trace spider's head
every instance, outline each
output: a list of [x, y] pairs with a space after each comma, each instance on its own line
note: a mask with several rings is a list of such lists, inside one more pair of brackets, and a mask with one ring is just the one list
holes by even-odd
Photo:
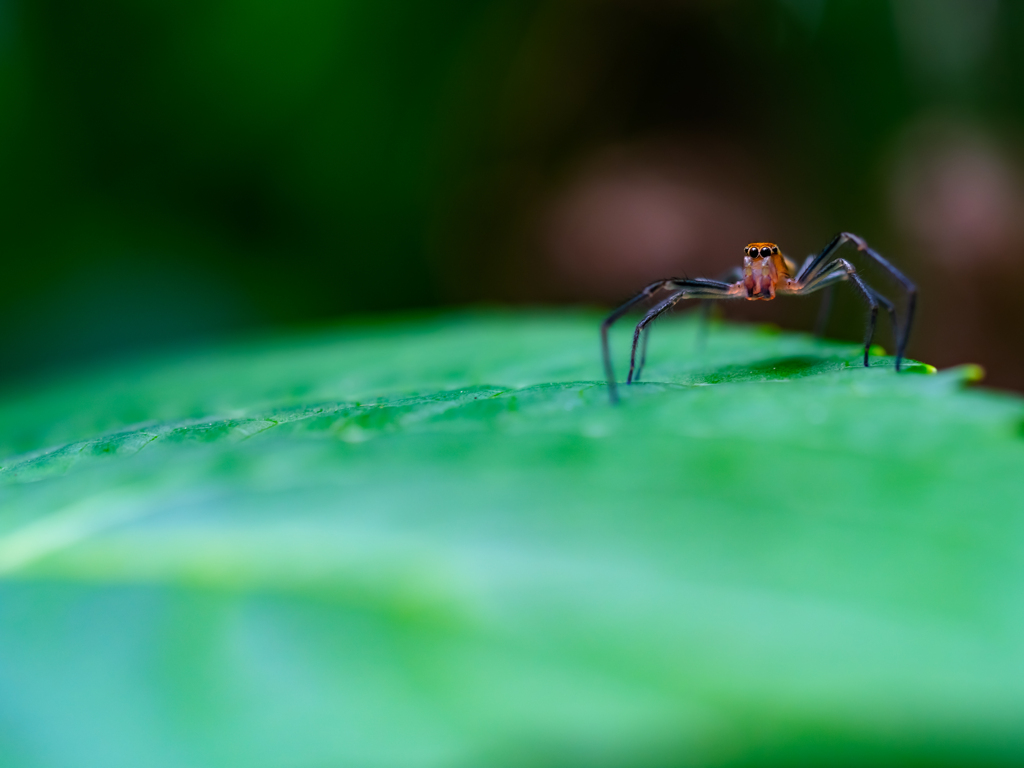
[[744, 285], [749, 300], [772, 300], [775, 296], [775, 290], [779, 277], [778, 262], [781, 258], [780, 248], [774, 243], [757, 242], [748, 244], [745, 248], [744, 267]]

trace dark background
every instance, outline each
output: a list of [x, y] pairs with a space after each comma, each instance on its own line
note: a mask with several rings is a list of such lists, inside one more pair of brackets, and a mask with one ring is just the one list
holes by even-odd
[[[1019, 290], [1024, 283], [1024, 221], [1020, 142], [1024, 103], [1024, 3], [993, 0], [448, 0], [432, 3], [306, 0], [96, 0], [90, 3], [0, 0], [0, 239], [2, 245], [1, 374], [12, 383], [100, 359], [260, 329], [299, 325], [351, 315], [475, 303], [612, 303], [659, 276], [716, 274], [739, 261], [745, 242], [772, 239], [799, 260], [844, 228], [861, 234], [920, 284], [920, 315], [908, 354], [942, 366], [975, 360], [988, 368], [990, 384], [1024, 389]], [[729, 305], [726, 315], [810, 329], [816, 300]], [[838, 338], [859, 339], [862, 311], [853, 296], [843, 296], [829, 331]]]

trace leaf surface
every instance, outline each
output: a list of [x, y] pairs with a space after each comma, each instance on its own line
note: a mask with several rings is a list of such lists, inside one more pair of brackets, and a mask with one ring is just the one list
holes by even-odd
[[[375, 766], [781, 764], [804, 762], [1019, 763], [1024, 756], [1024, 403], [1016, 397], [966, 387], [970, 367], [928, 375], [919, 363], [900, 376], [882, 355], [864, 370], [857, 347], [751, 327], [715, 326], [702, 349], [690, 319], [666, 321], [655, 329], [645, 383], [622, 389], [623, 403], [612, 408], [601, 378], [596, 317], [588, 314], [486, 314], [396, 319], [117, 366], [4, 398], [0, 408], [0, 626], [0, 752], [12, 765], [193, 766]], [[621, 377], [628, 341], [625, 329], [615, 339]]]

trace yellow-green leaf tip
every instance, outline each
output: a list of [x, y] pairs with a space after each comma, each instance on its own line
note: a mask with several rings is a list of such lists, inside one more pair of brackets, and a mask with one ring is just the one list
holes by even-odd
[[961, 366], [961, 375], [963, 381], [972, 383], [981, 381], [985, 375], [985, 371], [983, 367], [977, 364], [968, 364]]

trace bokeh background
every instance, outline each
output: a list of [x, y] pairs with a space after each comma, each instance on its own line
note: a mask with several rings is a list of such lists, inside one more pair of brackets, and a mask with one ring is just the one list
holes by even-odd
[[[0, 0], [0, 201], [2, 374], [8, 382], [52, 374], [71, 366], [239, 333], [313, 323], [350, 315], [479, 303], [613, 303], [654, 278], [675, 274], [714, 276], [738, 261], [746, 241], [771, 239], [800, 260], [843, 228], [861, 234], [921, 284], [920, 313], [909, 355], [943, 366], [971, 360], [985, 365], [992, 385], [1024, 389], [1020, 288], [1024, 283], [1024, 196], [1021, 151], [1024, 85], [1024, 3], [992, 0], [464, 0], [414, 3], [377, 0], [104, 0], [75, 4], [43, 0]], [[725, 315], [810, 329], [818, 302], [793, 300], [728, 306]], [[861, 310], [853, 296], [841, 296], [829, 334], [855, 340], [861, 335]]]

